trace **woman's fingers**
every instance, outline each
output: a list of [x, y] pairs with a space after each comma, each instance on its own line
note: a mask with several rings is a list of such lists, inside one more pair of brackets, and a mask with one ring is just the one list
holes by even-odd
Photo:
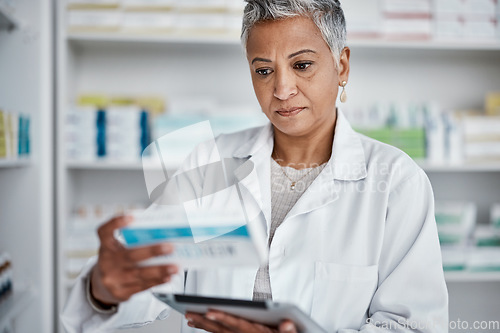
[[274, 333], [278, 332], [277, 330], [260, 324], [248, 321], [242, 318], [218, 311], [209, 311], [204, 316], [197, 314], [190, 313], [186, 314], [186, 318], [194, 325], [191, 327], [201, 328], [213, 332], [227, 332], [250, 333]]
[[100, 241], [100, 245], [106, 247], [110, 249], [114, 249], [119, 242], [117, 242], [114, 236], [115, 230], [122, 228], [128, 225], [133, 222], [133, 217], [129, 216], [120, 216], [114, 218], [100, 226], [97, 231]]
[[170, 281], [172, 275], [178, 272], [178, 268], [174, 265], [143, 266], [139, 266], [140, 262], [154, 257], [172, 253], [174, 249], [171, 244], [159, 244], [130, 249], [123, 246], [115, 237], [116, 230], [127, 226], [133, 221], [133, 217], [123, 216], [114, 218], [104, 224], [98, 229], [98, 233], [100, 240], [100, 245], [98, 261], [93, 270], [92, 279], [92, 294], [97, 299], [108, 304], [115, 304], [128, 299], [134, 294], [145, 290], [157, 285]]
[[209, 332], [216, 333], [234, 333], [234, 332], [220, 323], [210, 320], [206, 318], [202, 315], [193, 313], [187, 313], [186, 318], [188, 321], [188, 326], [204, 330]]
[[297, 329], [295, 325], [292, 321], [288, 320], [286, 320], [282, 322], [279, 327], [279, 333], [297, 333]]
[[224, 326], [229, 328], [230, 330], [238, 332], [267, 332], [271, 333], [272, 330], [264, 326], [253, 323], [241, 318], [234, 316], [228, 314], [223, 312], [217, 311], [210, 311], [204, 316], [208, 319], [220, 323]]

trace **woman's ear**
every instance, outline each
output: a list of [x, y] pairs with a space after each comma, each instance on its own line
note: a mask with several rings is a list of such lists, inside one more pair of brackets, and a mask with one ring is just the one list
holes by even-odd
[[349, 47], [345, 47], [342, 51], [340, 56], [339, 63], [338, 73], [339, 77], [339, 85], [341, 85], [343, 81], [348, 82], [350, 69], [350, 51]]

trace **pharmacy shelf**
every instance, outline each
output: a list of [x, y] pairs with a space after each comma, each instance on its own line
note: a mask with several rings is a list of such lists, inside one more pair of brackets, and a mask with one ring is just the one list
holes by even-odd
[[[115, 32], [115, 33], [104, 32], [100, 33], [90, 32], [69, 32], [66, 37], [68, 41], [82, 44], [95, 42], [122, 43], [171, 43], [221, 45], [219, 44], [236, 45], [240, 44], [239, 36], [236, 34], [205, 34], [201, 35], [176, 33], [168, 34], [151, 33], [145, 34], [136, 34]], [[385, 39], [359, 39], [353, 38], [348, 40], [347, 45], [351, 47], [359, 48], [382, 49], [408, 49], [431, 50], [451, 50], [449, 51], [464, 50], [500, 51], [500, 40], [470, 41], [464, 42], [463, 40], [457, 41], [424, 40], [420, 41], [405, 41]]]
[[139, 161], [135, 162], [127, 161], [120, 161], [98, 160], [93, 161], [67, 161], [66, 165], [68, 169], [81, 170], [142, 170], [142, 163]]
[[500, 51], [500, 40], [470, 41], [456, 40], [458, 41], [448, 40], [432, 40], [410, 41], [383, 39], [348, 39], [347, 45], [351, 47], [382, 49], [407, 49], [430, 50], [436, 50], [465, 51], [469, 50], [490, 51]]
[[441, 163], [433, 163], [425, 161], [416, 161], [426, 172], [500, 172], [500, 161], [490, 162], [467, 162], [459, 164]]
[[78, 33], [68, 33], [67, 37], [68, 41], [83, 44], [95, 42], [102, 42], [111, 43], [115, 42], [120, 43], [149, 43], [162, 44], [166, 43], [179, 44], [185, 44], [232, 45], [240, 45], [238, 34], [205, 34], [201, 35], [176, 33], [168, 34], [160, 34], [156, 33], [140, 34], [110, 33], [90, 33], [80, 32]]
[[0, 169], [5, 168], [11, 168], [26, 167], [30, 165], [31, 164], [31, 160], [29, 159], [0, 159]]
[[16, 28], [17, 24], [16, 20], [13, 17], [9, 12], [4, 6], [4, 5], [0, 4], [0, 31], [3, 30], [11, 31]]
[[25, 311], [25, 310], [33, 300], [35, 296], [35, 292], [30, 288], [26, 288], [24, 289], [14, 290], [14, 292], [4, 300], [0, 300], [0, 332], [2, 332], [9, 327], [18, 315]]
[[[74, 160], [66, 161], [66, 167], [71, 170], [133, 170], [142, 171], [144, 167], [142, 161], [127, 161], [107, 160], [106, 159], [102, 160], [80, 161]], [[170, 170], [177, 169], [178, 165], [171, 164], [173, 165], [166, 165], [166, 169]], [[145, 166], [151, 169], [151, 165], [146, 163]]]
[[[437, 164], [424, 161], [416, 161], [426, 172], [500, 172], [500, 162], [482, 163], [447, 164], [443, 163]], [[93, 161], [82, 161], [74, 160], [72, 161], [67, 161], [66, 164], [67, 168], [78, 170], [143, 170], [143, 165], [140, 160], [136, 162], [130, 161], [95, 160]], [[166, 165], [167, 169], [171, 169], [175, 168], [175, 165]]]
[[500, 272], [481, 272], [459, 271], [452, 271], [448, 272], [445, 272], [445, 280], [448, 282], [500, 282]]

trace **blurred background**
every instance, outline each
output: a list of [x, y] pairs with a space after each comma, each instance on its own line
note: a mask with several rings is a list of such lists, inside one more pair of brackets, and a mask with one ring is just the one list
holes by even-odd
[[[231, 0], [0, 0], [0, 332], [62, 332], [58, 318], [74, 280], [89, 257], [96, 254], [98, 244], [94, 228], [112, 215], [149, 204], [142, 171], [141, 152], [151, 141], [177, 128], [209, 118], [216, 135], [265, 123], [253, 92], [244, 52], [238, 40], [244, 1]], [[351, 76], [347, 86], [348, 102], [340, 106], [358, 131], [398, 147], [415, 159], [427, 173], [435, 190], [437, 220], [450, 299], [450, 332], [500, 332], [499, 326], [482, 324], [478, 329], [457, 325], [456, 321], [500, 321], [500, 301], [500, 23], [500, 6], [496, 0], [343, 0], [351, 58]], [[179, 315], [172, 318], [132, 332], [178, 332]], [[180, 162], [173, 157], [170, 169]]]

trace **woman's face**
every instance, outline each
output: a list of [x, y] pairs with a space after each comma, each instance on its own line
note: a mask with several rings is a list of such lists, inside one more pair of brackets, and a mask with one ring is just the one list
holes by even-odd
[[277, 130], [287, 135], [296, 136], [305, 136], [315, 133], [323, 128], [331, 128], [335, 121], [335, 104], [340, 82], [348, 79], [349, 69], [349, 48], [344, 50], [341, 57], [339, 69], [337, 70], [333, 56], [321, 33], [310, 18], [304, 17], [297, 17], [288, 19], [258, 23], [251, 29], [247, 44], [247, 53], [254, 89], [258, 100], [263, 111]]

